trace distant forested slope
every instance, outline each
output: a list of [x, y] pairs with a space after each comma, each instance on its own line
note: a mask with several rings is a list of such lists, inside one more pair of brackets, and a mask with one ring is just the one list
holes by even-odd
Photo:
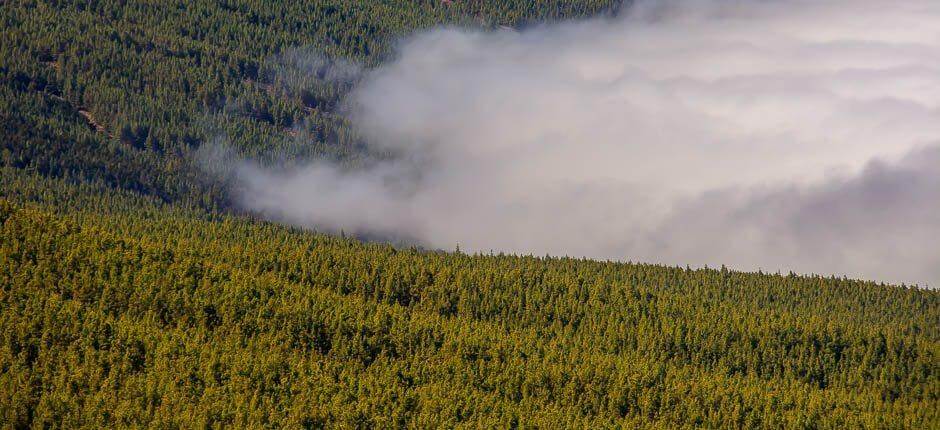
[[[350, 83], [317, 74], [331, 66], [370, 67], [389, 57], [396, 38], [433, 25], [522, 26], [547, 20], [612, 13], [618, 1], [169, 1], [18, 1], [0, 3], [3, 37], [0, 41], [0, 428], [54, 427], [267, 428], [509, 427], [744, 428], [939, 428], [940, 416], [940, 292], [843, 279], [680, 268], [559, 258], [433, 252], [364, 242], [275, 225], [229, 210], [226, 185], [193, 162], [201, 147], [221, 137], [243, 155], [281, 162], [324, 156], [354, 164], [371, 151], [333, 110]], [[313, 64], [314, 73], [288, 80]]]
[[433, 0], [377, 1], [310, 0], [294, 1], [26, 1], [4, 2], [0, 10], [4, 41], [0, 45], [0, 163], [56, 177], [103, 180], [114, 186], [213, 209], [224, 206], [223, 192], [192, 165], [192, 152], [202, 144], [223, 136], [230, 145], [251, 156], [278, 160], [327, 156], [343, 160], [361, 156], [354, 134], [331, 112], [347, 85], [313, 76], [288, 84], [279, 80], [293, 58], [305, 62], [304, 70], [317, 59], [369, 67], [389, 55], [396, 40], [417, 30], [447, 23], [471, 27], [520, 26], [530, 22], [610, 13], [620, 3], [614, 0], [544, 1], [447, 1]]

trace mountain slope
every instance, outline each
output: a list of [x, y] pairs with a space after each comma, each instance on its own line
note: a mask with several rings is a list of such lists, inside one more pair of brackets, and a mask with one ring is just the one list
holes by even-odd
[[929, 428], [937, 425], [940, 293], [831, 278], [769, 275], [563, 259], [422, 252], [319, 235], [237, 217], [210, 218], [129, 197], [106, 196], [128, 211], [62, 213], [33, 204], [3, 203], [0, 248], [2, 291], [2, 415], [8, 423], [58, 423], [68, 426], [163, 425], [191, 427], [209, 423], [242, 426], [453, 426], [530, 426], [749, 427], [886, 427]]
[[940, 428], [940, 292], [845, 279], [510, 255], [467, 255], [369, 243], [271, 224], [233, 209], [227, 182], [199, 163], [200, 149], [222, 139], [238, 154], [283, 165], [324, 157], [353, 165], [377, 157], [334, 110], [351, 83], [324, 76], [331, 68], [346, 67], [352, 75], [389, 57], [399, 36], [442, 24], [491, 28], [610, 13], [619, 1], [446, 1], [244, 0], [175, 2], [27, 0], [3, 3], [0, 13], [4, 34], [0, 58], [0, 427], [230, 427], [309, 428], [334, 427], [920, 428]]

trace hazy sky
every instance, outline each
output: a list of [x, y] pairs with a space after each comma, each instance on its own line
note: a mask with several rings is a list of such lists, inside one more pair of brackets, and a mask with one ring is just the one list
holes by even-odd
[[579, 256], [684, 265], [722, 265], [745, 270], [810, 272], [940, 286], [940, 2], [929, 0], [644, 1], [617, 17], [540, 26], [520, 32], [437, 29], [402, 40], [396, 59], [366, 73], [347, 101], [350, 119], [373, 145], [402, 155], [368, 170], [346, 171], [322, 161], [287, 171], [240, 164], [244, 206], [272, 218], [328, 231], [364, 232], [410, 238], [431, 247]]

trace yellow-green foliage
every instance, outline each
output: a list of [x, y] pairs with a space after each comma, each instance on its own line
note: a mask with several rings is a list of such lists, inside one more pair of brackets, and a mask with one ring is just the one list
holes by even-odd
[[0, 216], [0, 421], [9, 427], [40, 426], [273, 427], [519, 427], [937, 428], [940, 390], [940, 296], [936, 292], [830, 278], [769, 275], [565, 259], [424, 252], [319, 235], [237, 217], [203, 218], [156, 204], [141, 204], [136, 211], [87, 212], [2, 202]]

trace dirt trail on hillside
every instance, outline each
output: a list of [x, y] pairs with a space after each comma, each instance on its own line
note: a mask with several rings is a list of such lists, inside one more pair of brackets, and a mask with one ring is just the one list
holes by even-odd
[[83, 118], [88, 125], [97, 132], [106, 134], [107, 136], [112, 137], [113, 136], [102, 123], [98, 122], [90, 111], [83, 107], [77, 107], [70, 101], [58, 95], [50, 93], [46, 93], [52, 98], [65, 103], [77, 111], [78, 114], [83, 117]]
[[[97, 132], [105, 134], [109, 137], [113, 137], [113, 134], [109, 132], [105, 126], [95, 118], [91, 111], [83, 107], [77, 106], [73, 103], [62, 96], [52, 93], [46, 92], [50, 97], [54, 99], [65, 103], [77, 111], [78, 114], [83, 117], [88, 125]], [[54, 61], [40, 61], [40, 64], [58, 70], [59, 66], [57, 62], [53, 60]]]
[[83, 108], [78, 108], [77, 111], [86, 121], [88, 124], [98, 132], [107, 134], [110, 137], [114, 137], [107, 130], [105, 126], [97, 121], [90, 111]]

